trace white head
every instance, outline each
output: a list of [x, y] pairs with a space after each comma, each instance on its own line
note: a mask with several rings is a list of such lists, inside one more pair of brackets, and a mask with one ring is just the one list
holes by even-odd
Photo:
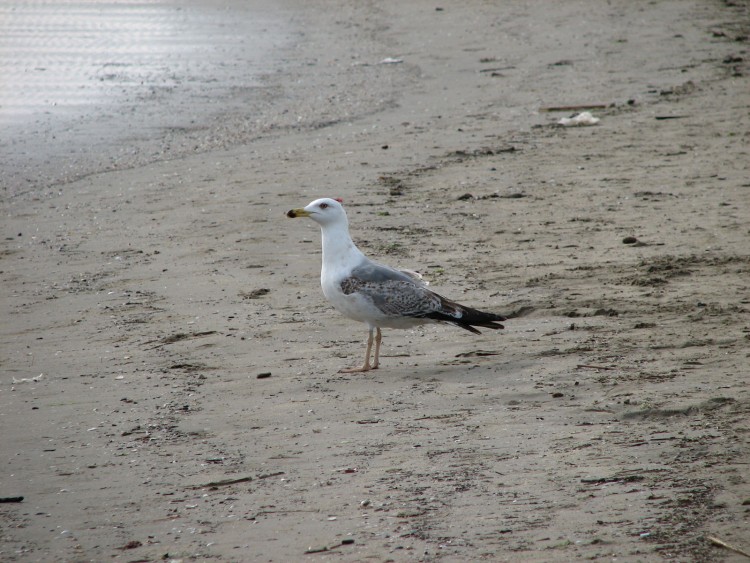
[[312, 202], [302, 209], [293, 209], [287, 212], [287, 217], [293, 218], [302, 217], [309, 217], [323, 227], [332, 224], [339, 224], [348, 225], [346, 213], [342, 205], [342, 199], [322, 198]]

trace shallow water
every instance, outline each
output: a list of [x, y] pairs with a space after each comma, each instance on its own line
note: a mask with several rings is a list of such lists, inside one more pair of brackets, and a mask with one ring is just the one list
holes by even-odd
[[274, 25], [260, 5], [246, 9], [216, 7], [213, 3], [190, 3], [171, 1], [118, 0], [106, 2], [94, 0], [48, 0], [39, 2], [13, 1], [0, 4], [0, 117], [5, 121], [25, 120], [37, 114], [76, 111], [84, 112], [101, 105], [112, 106], [136, 97], [140, 103], [164, 103], [163, 95], [188, 95], [206, 97], [206, 85], [215, 84], [207, 90], [214, 93], [229, 87], [225, 80], [230, 73], [233, 85], [247, 86], [257, 82], [257, 74], [269, 70], [263, 62], [275, 44], [268, 27]]
[[197, 2], [170, 0], [49, 0], [35, 1], [11, 0], [0, 3], [0, 153], [3, 163], [3, 187], [13, 192], [67, 178], [169, 156], [172, 147], [180, 144], [179, 131], [202, 130], [208, 120], [220, 119], [225, 107], [240, 104], [252, 113], [254, 91], [260, 84], [259, 76], [274, 70], [274, 55], [290, 38], [290, 29], [272, 3], [263, 1]]

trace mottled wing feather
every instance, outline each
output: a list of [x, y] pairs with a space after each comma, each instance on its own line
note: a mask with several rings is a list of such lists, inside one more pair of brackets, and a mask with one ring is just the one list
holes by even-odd
[[501, 321], [506, 320], [503, 316], [470, 308], [444, 298], [428, 289], [412, 272], [396, 270], [376, 262], [366, 261], [353, 269], [350, 275], [341, 282], [341, 290], [346, 296], [355, 293], [370, 300], [374, 306], [387, 317], [403, 317], [451, 323], [476, 334], [480, 333], [474, 326], [493, 329], [502, 329]]
[[448, 314], [456, 314], [455, 308], [449, 307], [441, 297], [426, 288], [419, 280], [415, 280], [408, 274], [377, 265], [372, 269], [369, 264], [367, 269], [358, 268], [354, 270], [350, 276], [341, 282], [341, 288], [344, 294], [350, 294], [356, 292], [371, 299], [372, 303], [387, 316], [413, 317], [425, 317], [435, 312], [442, 312]]

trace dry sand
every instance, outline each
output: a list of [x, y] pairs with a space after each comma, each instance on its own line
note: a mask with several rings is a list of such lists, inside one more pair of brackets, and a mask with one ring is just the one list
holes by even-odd
[[[285, 6], [296, 37], [283, 51], [284, 71], [264, 77], [270, 92], [262, 123], [234, 135], [232, 111], [217, 122], [215, 140], [149, 164], [136, 161], [73, 180], [6, 182], [3, 201], [0, 497], [24, 496], [24, 502], [1, 504], [0, 558], [4, 561], [573, 561], [745, 561], [748, 557], [712, 543], [711, 536], [750, 552], [750, 392], [750, 150], [748, 3], [708, 1], [444, 4], [389, 1], [355, 6], [342, 2]], [[345, 198], [355, 240], [374, 258], [422, 271], [438, 291], [463, 303], [511, 315], [504, 332], [475, 336], [448, 326], [385, 333], [381, 370], [344, 376], [336, 370], [361, 362], [366, 329], [332, 312], [319, 291], [320, 236], [313, 222], [285, 220], [283, 212], [323, 195]], [[561, 128], [555, 122], [573, 111], [542, 112], [546, 106], [602, 105], [596, 127]]]

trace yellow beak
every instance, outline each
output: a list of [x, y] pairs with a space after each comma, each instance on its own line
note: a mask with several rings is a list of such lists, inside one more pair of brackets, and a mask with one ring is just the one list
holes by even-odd
[[287, 212], [286, 216], [290, 218], [305, 217], [309, 217], [310, 213], [304, 209], [300, 208], [296, 209], [293, 209]]

